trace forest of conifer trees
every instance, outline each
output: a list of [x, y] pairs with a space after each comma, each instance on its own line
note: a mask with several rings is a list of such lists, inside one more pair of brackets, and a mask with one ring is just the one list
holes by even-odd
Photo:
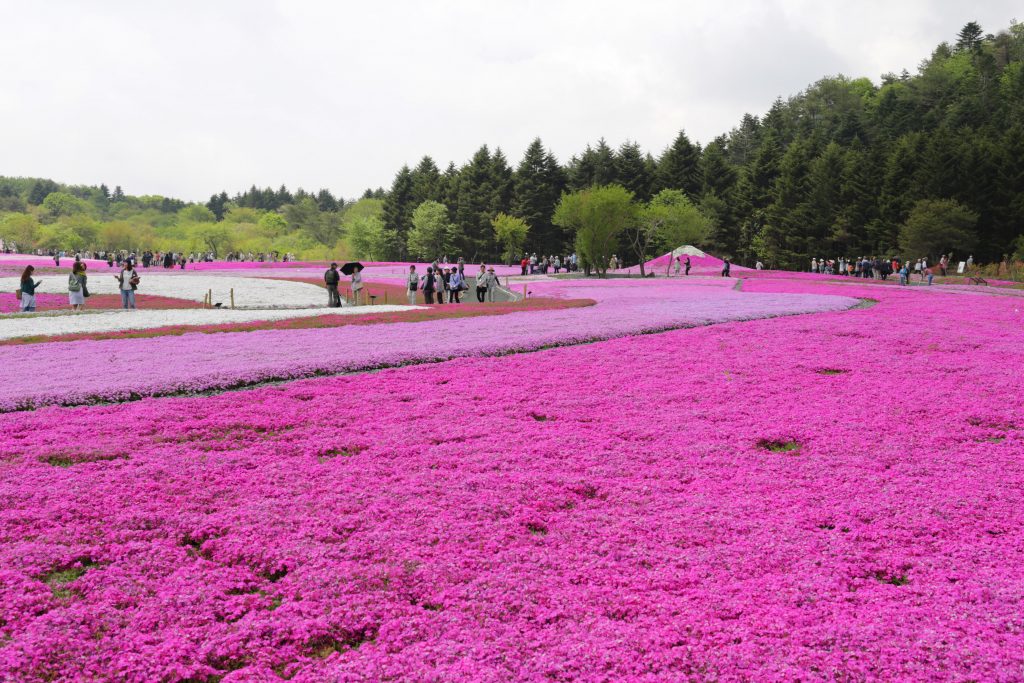
[[[1015, 22], [1006, 30], [988, 35], [973, 21], [921, 63], [917, 73], [884, 74], [877, 85], [867, 78], [825, 77], [790, 99], [777, 99], [764, 116], [745, 115], [731, 130], [701, 145], [682, 131], [663, 150], [645, 150], [630, 140], [613, 146], [602, 138], [561, 163], [538, 137], [514, 165], [500, 149], [482, 145], [464, 165], [441, 168], [430, 156], [398, 170], [389, 189], [367, 190], [359, 200], [347, 201], [325, 189], [314, 193], [254, 187], [230, 197], [225, 191], [210, 197], [204, 214], [176, 199], [125, 196], [120, 188], [65, 186], [44, 179], [0, 178], [0, 238], [29, 246], [81, 248], [85, 243], [103, 241], [109, 223], [118, 222], [118, 237], [137, 246], [171, 249], [201, 246], [217, 225], [242, 226], [216, 235], [218, 244], [267, 251], [274, 249], [316, 257], [339, 253], [363, 259], [396, 260], [410, 258], [409, 239], [415, 209], [429, 200], [447, 208], [446, 250], [473, 260], [496, 258], [502, 251], [491, 222], [501, 212], [522, 219], [530, 226], [524, 249], [543, 255], [570, 251], [573, 237], [551, 221], [562, 194], [598, 185], [618, 184], [632, 192], [637, 201], [647, 201], [663, 189], [681, 189], [712, 223], [704, 248], [748, 265], [759, 259], [772, 268], [804, 268], [811, 257], [932, 256], [952, 250], [971, 252], [979, 262], [992, 262], [1024, 249], [1024, 25]], [[913, 211], [930, 201], [939, 201], [971, 222], [954, 243], [913, 241], [933, 254], [910, 254], [901, 233]], [[48, 200], [53, 193], [68, 195], [82, 202]]]

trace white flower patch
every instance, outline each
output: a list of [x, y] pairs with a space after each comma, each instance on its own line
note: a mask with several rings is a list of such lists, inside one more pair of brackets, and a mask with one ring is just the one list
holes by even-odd
[[[161, 296], [202, 302], [208, 291], [212, 290], [213, 304], [221, 303], [226, 307], [230, 306], [230, 295], [233, 288], [235, 306], [242, 308], [308, 308], [328, 305], [328, 295], [325, 289], [308, 283], [252, 277], [197, 274], [180, 274], [174, 275], [152, 274], [139, 270], [140, 283], [136, 294]], [[93, 271], [88, 274], [88, 288], [91, 294], [118, 294], [118, 281], [110, 271], [105, 272]], [[43, 281], [38, 293], [67, 294], [67, 274], [54, 275], [42, 275], [35, 279]], [[0, 291], [15, 291], [19, 285], [18, 277], [0, 278]]]
[[62, 312], [58, 314], [16, 314], [0, 317], [0, 339], [9, 339], [29, 336], [108, 332], [157, 328], [167, 326], [224, 324], [279, 320], [327, 315], [353, 315], [395, 312], [423, 308], [416, 306], [380, 305], [329, 309], [286, 309], [264, 310], [225, 309], [123, 310], [88, 311], [83, 313]]

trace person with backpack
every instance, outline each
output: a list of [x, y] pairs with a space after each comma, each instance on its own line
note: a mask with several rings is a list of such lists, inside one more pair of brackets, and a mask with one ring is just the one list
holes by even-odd
[[329, 307], [341, 307], [341, 302], [338, 288], [340, 279], [340, 275], [337, 269], [337, 263], [332, 262], [329, 268], [324, 275], [324, 279], [329, 297]]
[[84, 263], [80, 261], [76, 261], [68, 280], [69, 303], [73, 311], [81, 311], [85, 303], [85, 290], [86, 277], [84, 271]]
[[411, 306], [416, 304], [416, 293], [419, 283], [419, 278], [417, 274], [415, 265], [410, 265], [410, 269], [407, 278], [407, 286], [408, 304]]
[[122, 302], [122, 308], [128, 310], [135, 310], [136, 306], [135, 295], [140, 279], [133, 266], [132, 260], [128, 259], [125, 263], [124, 267], [115, 278], [117, 280]]
[[42, 281], [35, 281], [31, 278], [34, 271], [34, 266], [29, 265], [24, 270], [21, 276], [18, 293], [20, 302], [20, 312], [35, 312], [36, 308], [35, 290], [42, 284]]

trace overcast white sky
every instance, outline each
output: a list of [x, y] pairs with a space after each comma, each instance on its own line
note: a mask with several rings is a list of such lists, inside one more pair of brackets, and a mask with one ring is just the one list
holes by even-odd
[[201, 201], [224, 188], [231, 194], [252, 184], [328, 189], [351, 199], [369, 186], [389, 186], [396, 169], [429, 153], [439, 165], [464, 162], [482, 142], [501, 147], [514, 165], [531, 139], [538, 135], [564, 161], [603, 135], [614, 147], [629, 138], [658, 154], [681, 128], [703, 143], [735, 126], [744, 112], [763, 114], [776, 96], [789, 97], [824, 75], [868, 76], [877, 82], [884, 71], [914, 70], [941, 40], [952, 40], [964, 22], [977, 19], [987, 33], [1006, 28], [1023, 5], [1007, 0], [867, 0], [854, 3], [823, 0], [722, 0], [693, 2], [650, 0], [523, 0], [519, 2], [452, 0], [335, 2], [248, 0], [106, 1], [0, 0], [0, 175], [43, 176], [70, 183], [121, 185], [130, 194], [160, 194]]

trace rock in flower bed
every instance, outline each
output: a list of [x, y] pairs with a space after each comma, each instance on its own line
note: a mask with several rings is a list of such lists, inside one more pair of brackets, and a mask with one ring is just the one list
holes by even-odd
[[879, 303], [871, 308], [710, 326], [500, 358], [470, 359], [351, 377], [322, 378], [209, 397], [153, 399], [115, 406], [44, 409], [0, 417], [0, 679], [41, 680], [464, 680], [503, 681], [1018, 680], [1024, 670], [1024, 537], [1024, 333], [1015, 299], [874, 289]]
[[[72, 342], [34, 346], [29, 354], [22, 347], [0, 346], [0, 362], [11, 359], [6, 380], [0, 388], [0, 412], [48, 404], [74, 404], [236, 387], [261, 382], [449, 359], [462, 356], [493, 355], [681, 327], [736, 320], [849, 308], [857, 302], [849, 297], [779, 294], [756, 294], [733, 291], [731, 282], [700, 285], [675, 282], [608, 281], [548, 283], [543, 291], [572, 298], [590, 298], [598, 302], [596, 306], [520, 313], [492, 317], [367, 326], [277, 331], [269, 330], [215, 336], [201, 334], [141, 339]], [[146, 368], [129, 379], [123, 370]], [[170, 359], [174, 362], [160, 363], [153, 359]]]

